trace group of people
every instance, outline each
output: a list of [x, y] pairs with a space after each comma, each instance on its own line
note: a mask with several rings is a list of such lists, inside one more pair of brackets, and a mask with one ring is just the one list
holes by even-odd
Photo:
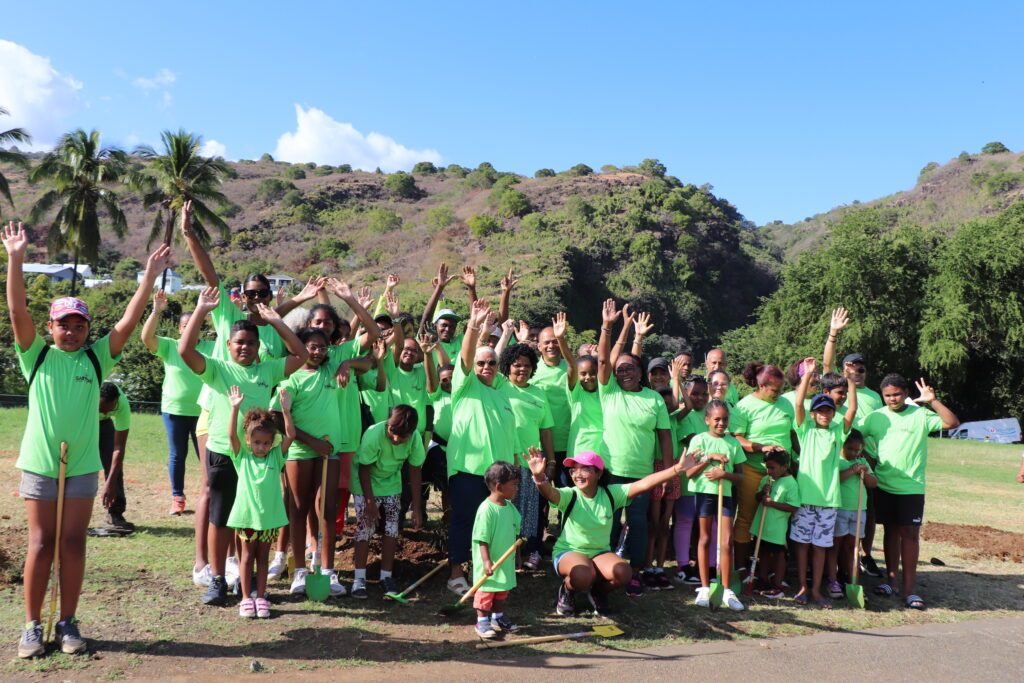
[[[929, 432], [956, 427], [957, 419], [922, 379], [912, 402], [909, 383], [897, 374], [882, 379], [881, 396], [866, 386], [866, 359], [854, 352], [834, 368], [836, 341], [849, 320], [844, 309], [834, 310], [821, 361], [800, 358], [785, 373], [774, 365], [747, 364], [741, 378], [753, 390], [741, 399], [721, 348], [706, 353], [702, 375], [691, 352], [643, 361], [644, 340], [654, 327], [649, 315], [604, 301], [597, 343], [569, 349], [567, 316], [562, 312], [547, 324], [516, 323], [507, 316], [515, 276], [502, 278], [499, 308], [477, 295], [475, 270], [462, 269], [470, 309], [465, 321], [450, 308], [437, 309], [455, 275], [442, 263], [419, 321], [400, 307], [397, 276], [390, 276], [372, 314], [370, 293], [333, 278], [313, 278], [296, 296], [276, 303], [266, 277], [247, 276], [237, 297], [228, 289], [190, 228], [190, 205], [181, 214], [183, 239], [205, 284], [193, 312], [180, 316], [178, 340], [155, 334], [167, 297], [151, 291], [172, 256], [165, 246], [151, 254], [138, 289], [113, 331], [93, 342], [88, 307], [76, 298], [53, 301], [47, 325], [55, 344], [47, 347], [28, 314], [21, 270], [28, 239], [20, 225], [8, 224], [2, 236], [8, 255], [7, 295], [21, 369], [29, 383], [29, 418], [19, 458], [30, 536], [25, 573], [26, 622], [18, 654], [27, 658], [44, 652], [40, 615], [55, 543], [61, 546], [59, 636], [65, 653], [86, 651], [75, 616], [85, 566], [85, 537], [101, 468], [110, 525], [124, 527], [123, 454], [128, 425], [114, 411], [128, 400], [104, 383], [153, 295], [152, 314], [141, 329], [142, 342], [165, 363], [162, 409], [170, 450], [171, 515], [185, 511], [184, 474], [189, 442], [201, 457], [202, 483], [195, 501], [195, 583], [205, 588], [203, 603], [221, 606], [237, 583], [241, 617], [268, 618], [267, 582], [285, 573], [289, 549], [294, 562], [289, 591], [301, 595], [314, 568], [328, 578], [331, 594], [366, 598], [369, 541], [382, 535], [379, 585], [384, 593], [397, 591], [391, 572], [401, 524], [424, 525], [430, 491], [436, 490], [448, 539], [449, 589], [460, 596], [485, 579], [475, 598], [477, 634], [488, 639], [518, 628], [504, 612], [519, 569], [536, 570], [544, 566], [549, 522], [558, 521], [550, 567], [559, 578], [554, 610], [568, 617], [582, 607], [607, 617], [614, 589], [633, 597], [685, 583], [696, 587], [696, 604], [707, 605], [716, 569], [727, 607], [742, 610], [729, 569], [748, 571], [756, 544], [760, 570], [754, 580], [761, 595], [829, 608], [854, 563], [880, 579], [877, 595], [901, 593], [908, 608], [925, 608], [914, 588]], [[346, 588], [334, 568], [336, 544], [352, 502], [355, 511], [354, 580]], [[63, 533], [54, 538], [61, 443], [67, 448]], [[884, 526], [885, 576], [870, 557], [875, 520]], [[498, 561], [519, 539], [523, 545], [509, 562]], [[352, 318], [342, 317], [329, 295], [344, 302]], [[200, 341], [207, 318], [217, 338]], [[666, 571], [671, 550], [677, 570]]]

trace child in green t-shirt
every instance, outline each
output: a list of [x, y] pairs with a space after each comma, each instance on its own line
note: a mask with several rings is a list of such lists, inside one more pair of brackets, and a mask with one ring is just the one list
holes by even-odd
[[[237, 386], [232, 386], [228, 394], [231, 410], [229, 421], [231, 458], [238, 473], [238, 481], [234, 503], [228, 521], [228, 526], [236, 530], [241, 543], [240, 581], [243, 598], [239, 605], [239, 615], [248, 618], [269, 618], [270, 612], [266, 594], [270, 550], [280, 529], [289, 523], [284, 506], [280, 475], [290, 446], [296, 435], [296, 429], [290, 412], [291, 398], [286, 389], [279, 390], [279, 401], [284, 423], [284, 434], [280, 444], [274, 445], [277, 430], [273, 414], [265, 408], [251, 408], [246, 412], [243, 422], [245, 445], [240, 444], [237, 429], [238, 414], [245, 397]], [[252, 597], [252, 577], [254, 567], [256, 574], [255, 601]]]
[[477, 510], [472, 531], [473, 555], [473, 576], [474, 584], [485, 576], [488, 577], [474, 596], [474, 607], [477, 612], [476, 634], [483, 639], [494, 639], [501, 633], [513, 633], [519, 630], [518, 626], [504, 616], [504, 604], [510, 590], [516, 586], [515, 563], [506, 562], [496, 569], [492, 568], [494, 561], [512, 547], [519, 532], [521, 521], [519, 512], [511, 502], [516, 497], [520, 483], [519, 469], [510, 463], [499, 461], [489, 466], [483, 477], [490, 493]]
[[[762, 479], [758, 493], [760, 506], [752, 521], [752, 529], [760, 529], [762, 515], [764, 515], [764, 525], [761, 535], [758, 575], [759, 582], [767, 588], [760, 593], [765, 597], [779, 599], [785, 596], [784, 587], [786, 564], [786, 535], [791, 514], [799, 510], [800, 496], [797, 480], [788, 472], [789, 456], [785, 451], [777, 450], [766, 453], [764, 459], [767, 475]], [[769, 572], [774, 572], [773, 580], [769, 585]]]
[[[867, 493], [860, 494], [861, 484], [870, 489], [877, 487], [877, 480], [867, 460], [863, 455], [864, 438], [860, 431], [853, 429], [849, 434], [842, 448], [839, 469], [841, 504], [837, 514], [833, 547], [828, 550], [827, 565], [830, 583], [839, 584], [839, 572], [851, 572], [854, 553], [860, 539], [864, 537], [866, 519]], [[860, 501], [860, 525], [857, 524], [858, 510], [858, 497]]]

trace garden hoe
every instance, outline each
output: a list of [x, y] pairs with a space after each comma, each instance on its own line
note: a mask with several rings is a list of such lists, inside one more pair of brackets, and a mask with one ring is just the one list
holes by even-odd
[[530, 637], [498, 642], [481, 642], [475, 646], [480, 650], [559, 641], [563, 640], [581, 638], [590, 636], [613, 637], [626, 633], [613, 623], [607, 625], [597, 625], [590, 631], [562, 634], [558, 635]]
[[421, 584], [438, 572], [448, 564], [448, 560], [444, 560], [422, 577], [410, 585], [400, 593], [391, 592], [385, 593], [384, 598], [408, 605], [410, 601], [405, 596]]

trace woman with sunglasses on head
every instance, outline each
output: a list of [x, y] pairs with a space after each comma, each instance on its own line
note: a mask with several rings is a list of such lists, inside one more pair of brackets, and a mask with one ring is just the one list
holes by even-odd
[[449, 486], [452, 508], [448, 547], [451, 575], [447, 588], [462, 596], [469, 588], [462, 565], [469, 561], [472, 529], [477, 508], [490, 493], [484, 479], [487, 468], [496, 461], [515, 462], [515, 456], [524, 452], [518, 445], [514, 414], [508, 396], [495, 386], [498, 360], [494, 349], [487, 346], [478, 347], [477, 343], [491, 307], [485, 299], [473, 303], [452, 382], [452, 429], [447, 451]]

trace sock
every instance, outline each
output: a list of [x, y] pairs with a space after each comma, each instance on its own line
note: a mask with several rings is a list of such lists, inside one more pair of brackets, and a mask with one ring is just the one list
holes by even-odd
[[285, 553], [280, 551], [276, 551], [275, 554], [274, 559], [276, 560], [285, 558]]
[[365, 583], [366, 579], [366, 568], [358, 569], [357, 567], [354, 571], [355, 580], [359, 582]]
[[490, 620], [490, 616], [478, 616], [477, 621], [478, 624], [488, 624]]
[[491, 616], [492, 619], [499, 619], [503, 616], [503, 612], [493, 612]]
[[655, 567], [651, 570], [656, 574], [663, 574], [665, 570], [661, 567]]
[[382, 570], [380, 572], [380, 576], [381, 580], [382, 580], [386, 578], [390, 578], [392, 575], [392, 571], [388, 571]]

